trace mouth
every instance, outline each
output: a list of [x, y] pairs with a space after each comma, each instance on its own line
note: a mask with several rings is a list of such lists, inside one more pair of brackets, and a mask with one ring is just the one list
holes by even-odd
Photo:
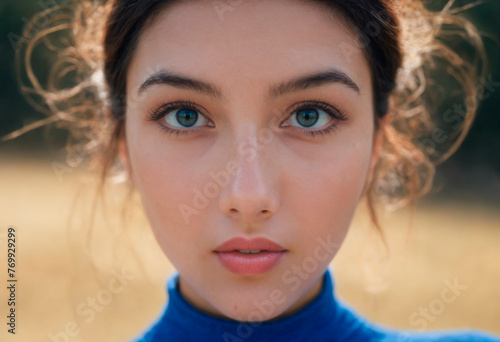
[[249, 240], [242, 238], [234, 238], [225, 242], [214, 250], [221, 265], [231, 272], [236, 274], [245, 275], [249, 275], [262, 274], [270, 271], [279, 264], [283, 256], [287, 251], [284, 247], [266, 238], [257, 238]]
[[247, 251], [236, 251], [223, 252], [216, 252], [219, 261], [226, 269], [233, 273], [243, 275], [251, 275], [262, 274], [268, 272], [277, 266], [286, 252], [284, 251], [279, 252], [263, 251], [254, 252], [254, 253]]
[[251, 254], [249, 253], [272, 252], [278, 252], [287, 251], [284, 247], [275, 242], [263, 237], [260, 237], [252, 239], [248, 239], [241, 237], [237, 237], [228, 240], [223, 243], [214, 250], [216, 252], [230, 252], [234, 251]]

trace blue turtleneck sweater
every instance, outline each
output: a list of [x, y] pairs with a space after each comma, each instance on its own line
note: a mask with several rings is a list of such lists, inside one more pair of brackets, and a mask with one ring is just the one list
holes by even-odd
[[424, 333], [391, 329], [369, 322], [336, 297], [330, 269], [325, 272], [323, 279], [323, 286], [319, 295], [302, 309], [288, 316], [277, 320], [265, 322], [251, 322], [247, 323], [224, 319], [209, 315], [198, 310], [185, 300], [179, 292], [177, 272], [168, 279], [167, 284], [169, 300], [158, 319], [144, 332], [133, 340], [137, 342], [171, 342], [175, 341], [190, 342], [247, 342], [256, 341], [261, 342], [270, 341], [274, 342], [287, 341], [347, 341], [351, 342], [364, 341], [383, 341], [402, 342], [437, 341], [500, 342], [500, 337], [482, 331], [466, 329], [428, 332]]

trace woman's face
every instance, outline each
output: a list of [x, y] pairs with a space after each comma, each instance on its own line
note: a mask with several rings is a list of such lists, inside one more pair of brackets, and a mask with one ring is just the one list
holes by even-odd
[[[126, 145], [134, 183], [137, 187], [157, 241], [180, 275], [180, 292], [196, 308], [216, 316], [248, 321], [266, 320], [284, 316], [299, 309], [316, 296], [321, 289], [321, 277], [344, 240], [371, 166], [374, 133], [371, 78], [368, 64], [353, 35], [341, 22], [318, 5], [289, 0], [245, 1], [233, 7], [220, 7], [211, 1], [193, 1], [175, 6], [163, 12], [141, 38], [128, 71], [127, 84]], [[240, 252], [220, 253], [222, 243], [234, 237], [249, 239], [264, 237], [282, 246], [281, 252], [262, 252], [256, 256]], [[171, 134], [168, 128], [181, 130], [182, 134]]]

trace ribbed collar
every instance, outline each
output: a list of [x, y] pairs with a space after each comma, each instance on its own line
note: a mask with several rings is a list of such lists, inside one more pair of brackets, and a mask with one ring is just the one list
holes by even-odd
[[147, 341], [202, 341], [206, 342], [217, 341], [225, 342], [230, 341], [246, 342], [251, 341], [271, 341], [275, 342], [284, 341], [340, 341], [348, 338], [352, 341], [358, 339], [351, 339], [370, 333], [362, 320], [350, 312], [337, 301], [334, 294], [334, 285], [330, 269], [326, 270], [323, 276], [322, 288], [320, 294], [299, 311], [278, 320], [263, 322], [242, 322], [220, 318], [199, 311], [186, 301], [179, 291], [178, 272], [173, 274], [166, 283], [169, 298], [162, 315], [146, 335]]
[[183, 298], [179, 291], [178, 281], [179, 275], [176, 271], [166, 282], [169, 299], [163, 310], [162, 314], [146, 331], [132, 341], [147, 342], [163, 342], [167, 341], [198, 342], [286, 342], [292, 341], [323, 342], [359, 342], [400, 341], [410, 342], [425, 341], [441, 341], [500, 342], [499, 337], [482, 331], [462, 329], [463, 330], [428, 332], [422, 333], [391, 329], [367, 321], [348, 305], [336, 298], [331, 270], [327, 269], [323, 276], [323, 286], [320, 294], [300, 310], [286, 317], [277, 320], [264, 322], [242, 322], [215, 317], [199, 311]]
[[[302, 325], [305, 318], [309, 320], [313, 318], [315, 322], [322, 323], [331, 320], [335, 313], [336, 309], [333, 298], [333, 283], [329, 269], [323, 276], [323, 283], [321, 293], [300, 310], [289, 316], [276, 320], [262, 323], [257, 330], [276, 329], [288, 329]], [[169, 304], [167, 308], [167, 315], [171, 316], [177, 323], [181, 324], [187, 320], [195, 320], [202, 324], [207, 324], [211, 328], [215, 325], [222, 325], [228, 328], [237, 327], [241, 322], [216, 317], [203, 313], [196, 309], [188, 302], [184, 298], [179, 291], [178, 279], [179, 275], [176, 273], [167, 283], [169, 298]], [[203, 330], [203, 325], [198, 327]]]

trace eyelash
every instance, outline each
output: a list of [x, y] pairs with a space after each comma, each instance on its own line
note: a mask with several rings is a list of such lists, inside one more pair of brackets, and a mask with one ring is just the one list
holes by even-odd
[[306, 130], [298, 127], [294, 127], [302, 133], [308, 134], [313, 137], [317, 135], [327, 135], [333, 133], [339, 126], [339, 122], [346, 121], [349, 119], [345, 111], [337, 107], [335, 107], [320, 100], [315, 99], [298, 103], [292, 106], [289, 110], [292, 114], [290, 117], [297, 112], [302, 109], [310, 108], [319, 109], [323, 110], [325, 113], [333, 119], [339, 121], [331, 124], [326, 128], [318, 130]]
[[[161, 105], [156, 109], [149, 112], [149, 116], [148, 120], [156, 122], [164, 132], [169, 134], [170, 137], [173, 133], [177, 136], [193, 133], [200, 130], [200, 128], [178, 129], [168, 127], [158, 121], [174, 110], [185, 109], [189, 109], [199, 113], [200, 111], [198, 106], [194, 102], [190, 101], [177, 100], [172, 102], [165, 103]], [[294, 105], [288, 110], [292, 112], [291, 116], [300, 110], [313, 108], [322, 110], [332, 118], [338, 121], [347, 121], [348, 117], [343, 110], [335, 107], [319, 100], [308, 100]], [[317, 135], [327, 135], [333, 133], [339, 127], [339, 122], [337, 122], [324, 129], [318, 130], [307, 130], [292, 126], [289, 127], [294, 127], [303, 133], [308, 134], [314, 137]]]

